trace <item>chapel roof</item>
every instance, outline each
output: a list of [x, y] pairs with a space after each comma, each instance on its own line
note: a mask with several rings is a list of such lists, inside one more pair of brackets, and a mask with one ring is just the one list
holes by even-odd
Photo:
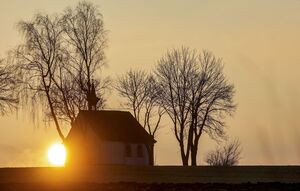
[[131, 114], [130, 112], [124, 111], [103, 110], [95, 111], [91, 111], [84, 110], [80, 111], [66, 140], [71, 141], [73, 134], [83, 133], [84, 129], [91, 128], [96, 135], [102, 140], [112, 141], [116, 141], [132, 143], [155, 143], [153, 136], [149, 135], [147, 132], [140, 124]]

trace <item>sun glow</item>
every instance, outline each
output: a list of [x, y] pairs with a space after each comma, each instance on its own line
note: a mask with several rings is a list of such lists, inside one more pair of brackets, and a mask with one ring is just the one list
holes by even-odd
[[54, 143], [56, 144], [51, 145], [49, 149], [48, 150], [48, 159], [51, 164], [55, 166], [64, 166], [66, 159], [66, 154], [67, 156], [66, 150], [63, 144], [59, 143]]

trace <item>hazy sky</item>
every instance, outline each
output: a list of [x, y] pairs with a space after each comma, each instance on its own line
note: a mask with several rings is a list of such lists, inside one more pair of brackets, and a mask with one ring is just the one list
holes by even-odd
[[[216, 0], [121, 0], [93, 0], [98, 5], [103, 15], [106, 27], [109, 31], [109, 46], [107, 50], [108, 66], [102, 71], [113, 78], [131, 68], [150, 70], [167, 49], [183, 46], [199, 49], [207, 49], [213, 51], [216, 56], [222, 57], [225, 63], [225, 73], [229, 80], [236, 86], [236, 94], [235, 99], [238, 104], [238, 108], [234, 116], [228, 119], [228, 134], [233, 137], [238, 137], [242, 143], [243, 149], [241, 164], [300, 164], [300, 33], [300, 0], [228, 0], [224, 1]], [[46, 155], [47, 147], [52, 143], [60, 140], [54, 129], [43, 124], [35, 128], [30, 118], [20, 111], [18, 115], [13, 114], [7, 117], [0, 117], [0, 166], [20, 166], [47, 165]], [[68, 6], [73, 6], [78, 2], [71, 0], [0, 0], [0, 56], [5, 57], [7, 51], [20, 43], [21, 37], [16, 28], [16, 23], [22, 19], [29, 19], [38, 11], [50, 13], [60, 12]], [[178, 146], [168, 123], [164, 121], [164, 127], [159, 133], [156, 146], [156, 164], [180, 164], [180, 155], [178, 151]], [[200, 144], [200, 151], [199, 162], [203, 165], [203, 157], [207, 152], [215, 147], [215, 143], [204, 137]], [[120, 99], [112, 93], [108, 98], [108, 108], [119, 108]]]

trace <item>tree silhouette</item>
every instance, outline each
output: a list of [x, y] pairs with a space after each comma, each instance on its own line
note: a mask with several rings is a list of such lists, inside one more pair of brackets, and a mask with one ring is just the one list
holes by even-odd
[[[46, 14], [38, 14], [30, 21], [21, 21], [18, 25], [19, 30], [23, 33], [25, 42], [19, 46], [14, 52], [14, 56], [18, 66], [24, 75], [24, 86], [27, 91], [23, 92], [30, 94], [33, 102], [43, 106], [44, 111], [54, 122], [57, 130], [62, 140], [66, 139], [61, 130], [61, 126], [60, 121], [66, 121], [72, 123], [79, 111], [85, 109], [92, 110], [92, 102], [97, 104], [94, 109], [103, 108], [105, 100], [103, 96], [104, 92], [110, 80], [101, 78], [99, 75], [105, 59], [104, 52], [106, 45], [106, 32], [103, 28], [102, 16], [93, 4], [85, 2], [80, 2], [75, 9], [68, 8], [62, 16], [50, 16]], [[96, 102], [89, 97], [94, 94], [100, 99]]]
[[[125, 98], [125, 107], [131, 110], [134, 116], [137, 120], [151, 136], [155, 137], [160, 126], [161, 119], [164, 113], [163, 109], [158, 102], [158, 98], [160, 93], [158, 87], [157, 89], [156, 81], [152, 75], [147, 75], [144, 71], [136, 70], [137, 71], [131, 70], [122, 76], [118, 78], [116, 85], [116, 89], [121, 97]], [[151, 147], [147, 148], [148, 151], [150, 164], [154, 164], [154, 143]]]
[[192, 165], [197, 165], [197, 154], [199, 141], [202, 134], [205, 133], [216, 139], [225, 136], [224, 128], [225, 124], [224, 120], [227, 114], [231, 115], [235, 108], [233, 103], [234, 87], [226, 81], [226, 79], [222, 72], [222, 60], [215, 57], [212, 53], [205, 51], [199, 53], [195, 50], [191, 50], [183, 47], [184, 48], [170, 50], [159, 60], [156, 70], [156, 76], [159, 88], [161, 93], [159, 97], [160, 103], [163, 107], [173, 123], [174, 134], [179, 144], [182, 161], [183, 165], [188, 165], [190, 155]]
[[15, 67], [10, 65], [4, 64], [4, 60], [0, 60], [0, 113], [3, 115], [7, 113], [13, 109], [16, 108], [18, 103], [19, 103], [18, 94], [19, 79], [17, 75], [16, 74], [16, 69]]
[[[76, 91], [80, 91], [88, 97], [92, 92], [93, 83], [99, 93], [100, 93], [97, 107], [100, 108], [104, 107], [105, 100], [103, 96], [103, 91], [107, 86], [110, 80], [98, 78], [101, 67], [105, 65], [105, 53], [104, 51], [107, 46], [107, 32], [104, 28], [104, 24], [102, 15], [95, 6], [91, 3], [84, 1], [78, 3], [77, 7], [74, 9], [69, 8], [65, 10], [63, 17], [62, 27], [66, 37], [67, 48], [69, 51], [70, 57], [70, 61], [74, 68], [72, 68], [77, 76], [74, 78], [80, 87]], [[91, 110], [92, 105], [89, 99], [87, 99], [87, 109]]]
[[60, 137], [64, 140], [64, 136], [61, 129], [54, 106], [55, 101], [52, 96], [53, 95], [52, 88], [54, 86], [53, 79], [59, 65], [63, 60], [65, 54], [61, 44], [62, 42], [62, 31], [59, 25], [61, 20], [57, 16], [51, 17], [47, 15], [37, 14], [32, 21], [27, 22], [23, 21], [19, 22], [18, 27], [20, 31], [24, 34], [25, 43], [19, 46], [15, 52], [16, 60], [24, 75], [24, 83], [27, 89], [30, 89], [32, 94], [32, 99], [36, 101], [38, 99], [47, 102], [45, 110], [50, 113]]
[[207, 154], [205, 159], [206, 163], [212, 166], [232, 166], [237, 165], [240, 159], [241, 151], [242, 151], [241, 146], [241, 145], [238, 139], [235, 139], [230, 142], [226, 143], [225, 145], [221, 147], [217, 147], [214, 151], [212, 151]]

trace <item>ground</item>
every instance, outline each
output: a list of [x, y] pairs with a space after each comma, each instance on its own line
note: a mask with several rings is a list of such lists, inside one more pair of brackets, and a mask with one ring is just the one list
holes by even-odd
[[0, 190], [94, 190], [127, 190], [197, 190], [201, 191], [220, 190], [241, 190], [245, 191], [252, 190], [269, 190], [300, 191], [300, 166], [243, 166], [224, 168], [226, 167], [183, 167], [167, 166], [145, 167], [140, 166], [136, 167], [132, 166], [91, 166], [86, 167], [44, 168], [4, 168], [0, 169]]
[[84, 190], [94, 191], [98, 190], [105, 191], [159, 191], [163, 190], [168, 191], [187, 191], [191, 190], [196, 191], [300, 191], [300, 184], [294, 184], [272, 183], [263, 183], [253, 184], [249, 183], [239, 184], [203, 184], [199, 183], [189, 184], [179, 184], [163, 183], [159, 184], [127, 183], [104, 183], [100, 184], [94, 183], [68, 183], [60, 184], [38, 183], [8, 183], [4, 184], [0, 184], [0, 190], [13, 190], [36, 191], [40, 190], [47, 191], [53, 190], [58, 191], [86, 191]]

